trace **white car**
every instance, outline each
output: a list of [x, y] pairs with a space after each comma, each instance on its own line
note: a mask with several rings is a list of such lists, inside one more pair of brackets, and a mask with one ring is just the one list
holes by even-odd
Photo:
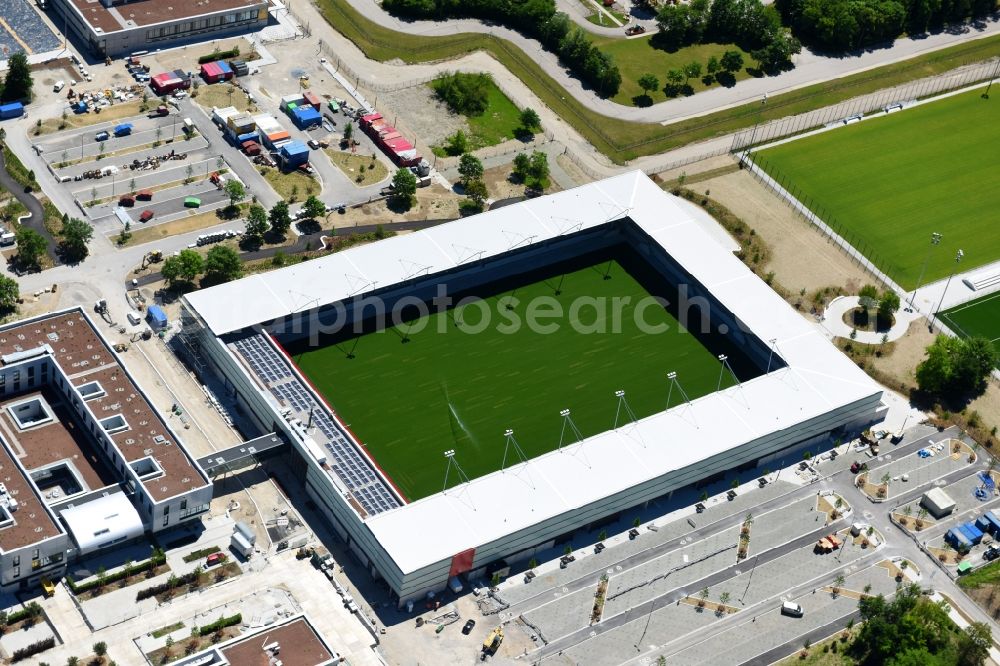
[[173, 94], [174, 99], [180, 99], [184, 98], [188, 96], [188, 93], [184, 91], [178, 91]]
[[803, 609], [799, 604], [788, 601], [783, 601], [781, 608], [781, 614], [799, 618], [803, 617]]

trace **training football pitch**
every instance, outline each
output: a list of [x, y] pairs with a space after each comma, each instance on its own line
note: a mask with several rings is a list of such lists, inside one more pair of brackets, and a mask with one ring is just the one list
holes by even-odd
[[797, 196], [904, 288], [914, 289], [929, 249], [932, 232], [942, 233], [943, 241], [931, 254], [924, 278], [925, 283], [949, 276], [958, 248], [966, 252], [960, 269], [966, 271], [1000, 258], [1000, 228], [996, 223], [1000, 189], [1000, 95], [987, 100], [976, 90], [776, 146], [754, 154], [755, 162]]
[[1000, 293], [995, 293], [942, 312], [938, 315], [943, 322], [957, 334], [966, 337], [982, 337], [992, 341], [1000, 353]]
[[[546, 270], [478, 292], [482, 300], [415, 318], [406, 323], [332, 341], [321, 348], [288, 348], [294, 360], [402, 492], [412, 501], [442, 491], [446, 466], [444, 451], [455, 450], [455, 459], [471, 479], [500, 469], [505, 451], [505, 429], [510, 428], [527, 459], [558, 448], [563, 421], [560, 410], [571, 409], [571, 419], [585, 438], [612, 428], [618, 406], [617, 389], [626, 391], [627, 404], [639, 419], [666, 407], [669, 372], [674, 371], [691, 400], [715, 390], [721, 374], [717, 353], [735, 354], [720, 339], [711, 352], [664, 307], [651, 299], [646, 283], [659, 295], [664, 285], [651, 282], [620, 253], [617, 258], [592, 264], [591, 259]], [[531, 310], [550, 312], [562, 308], [562, 315], [538, 319], [549, 331], [533, 330], [527, 323]], [[507, 465], [522, 461], [512, 448]], [[575, 443], [576, 437], [567, 429], [565, 443]], [[722, 387], [734, 384], [727, 372]], [[629, 419], [623, 409], [619, 426]], [[453, 470], [449, 486], [459, 481]], [[673, 406], [681, 402], [675, 389]]]

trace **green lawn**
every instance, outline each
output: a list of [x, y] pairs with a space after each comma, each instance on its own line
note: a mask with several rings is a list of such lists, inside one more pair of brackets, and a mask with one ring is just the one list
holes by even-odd
[[[491, 81], [487, 84], [488, 90], [488, 104], [484, 113], [478, 116], [464, 116], [470, 127], [469, 137], [470, 151], [489, 146], [493, 146], [508, 140], [515, 138], [514, 132], [520, 125], [520, 111], [508, 97]], [[446, 154], [441, 150], [440, 155]], [[438, 153], [437, 146], [434, 153]]]
[[915, 287], [934, 232], [943, 234], [943, 241], [931, 254], [924, 279], [925, 283], [947, 277], [953, 269], [958, 248], [966, 252], [960, 270], [967, 271], [1000, 258], [1000, 230], [996, 223], [1000, 192], [1000, 163], [997, 159], [1000, 142], [1000, 98], [982, 99], [978, 90], [767, 149], [755, 157], [764, 169], [792, 189], [794, 193], [907, 290]]
[[[656, 305], [642, 310], [645, 323], [670, 326], [664, 333], [646, 332], [635, 323], [636, 303], [650, 294], [635, 276], [648, 272], [628, 250], [609, 262], [606, 254], [547, 269], [481, 293], [483, 302], [432, 314], [394, 328], [334, 340], [322, 347], [292, 346], [289, 351], [300, 367], [407, 497], [415, 500], [441, 491], [445, 472], [444, 450], [455, 449], [458, 462], [471, 479], [487, 474], [502, 466], [506, 428], [513, 428], [518, 442], [529, 459], [558, 447], [563, 421], [558, 412], [570, 407], [573, 420], [585, 438], [612, 428], [617, 404], [614, 391], [624, 388], [630, 408], [640, 418], [665, 408], [668, 372], [675, 371], [691, 399], [716, 390], [720, 364], [699, 339], [682, 328], [668, 311]], [[541, 297], [562, 307], [567, 316], [543, 320], [558, 325], [555, 332], [531, 331], [527, 325], [505, 331], [512, 317], [524, 321], [530, 303]], [[570, 323], [596, 327], [612, 322], [610, 298], [631, 297], [622, 310], [620, 332], [579, 332]], [[604, 316], [587, 306], [575, 312], [569, 305], [580, 296], [608, 300]], [[506, 310], [513, 289], [518, 303]], [[484, 327], [484, 305], [490, 313], [489, 325]], [[672, 404], [680, 404], [676, 390]], [[726, 376], [722, 386], [733, 384]]]
[[[669, 99], [663, 90], [666, 83], [666, 73], [672, 69], [680, 69], [692, 62], [699, 62], [705, 75], [708, 59], [713, 55], [720, 59], [726, 50], [740, 51], [744, 58], [744, 68], [734, 74], [734, 82], [748, 77], [745, 67], [754, 64], [748, 54], [734, 45], [710, 44], [697, 44], [669, 52], [654, 47], [651, 42], [652, 36], [630, 39], [602, 37], [592, 38], [602, 51], [613, 57], [622, 75], [622, 83], [619, 93], [612, 99], [622, 104], [635, 105], [637, 97], [644, 93], [637, 83], [642, 74], [653, 73], [660, 81], [660, 89], [649, 93], [653, 103], [658, 103]], [[707, 87], [700, 79], [690, 79], [688, 83], [694, 93], [713, 87], [720, 87], [718, 81]]]
[[939, 316], [957, 334], [968, 337], [983, 337], [993, 341], [994, 345], [1000, 353], [1000, 293], [995, 293], [942, 312]]
[[657, 154], [681, 146], [750, 127], [757, 123], [813, 110], [864, 94], [1000, 55], [1000, 35], [974, 40], [911, 59], [785, 93], [769, 96], [765, 110], [756, 102], [668, 125], [628, 122], [603, 116], [577, 101], [539, 67], [532, 54], [527, 54], [508, 41], [484, 34], [462, 33], [439, 37], [430, 37], [393, 31], [368, 20], [345, 2], [334, 0], [317, 0], [317, 6], [326, 20], [370, 58], [382, 62], [397, 59], [407, 63], [443, 61], [481, 50], [487, 52], [532, 90], [546, 106], [572, 126], [599, 151], [617, 163], [624, 163], [639, 156]]

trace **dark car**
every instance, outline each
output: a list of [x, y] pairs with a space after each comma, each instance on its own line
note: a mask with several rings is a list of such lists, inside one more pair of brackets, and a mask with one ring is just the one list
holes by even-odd
[[991, 561], [997, 558], [1000, 554], [1000, 546], [990, 546], [984, 551], [983, 556], [983, 560]]
[[635, 35], [642, 34], [646, 32], [646, 28], [641, 25], [633, 25], [626, 28], [625, 34], [629, 36]]
[[474, 619], [469, 619], [464, 625], [461, 632], [465, 635], [468, 635], [476, 625], [476, 621]]

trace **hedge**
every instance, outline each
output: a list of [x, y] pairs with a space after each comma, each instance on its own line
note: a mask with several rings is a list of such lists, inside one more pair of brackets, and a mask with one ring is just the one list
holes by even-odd
[[171, 589], [192, 583], [196, 581], [201, 573], [200, 568], [178, 577], [171, 577], [167, 582], [137, 591], [136, 601], [140, 601], [158, 595]]
[[220, 547], [216, 546], [210, 547], [194, 551], [183, 557], [183, 561], [187, 563], [200, 559], [221, 551]]
[[28, 658], [43, 651], [53, 648], [56, 644], [54, 637], [49, 637], [14, 651], [11, 658], [11, 662], [17, 662]]
[[240, 48], [238, 46], [226, 51], [217, 51], [207, 55], [199, 57], [198, 64], [203, 64], [207, 63], [239, 56], [240, 54]]
[[[166, 563], [166, 555], [159, 551], [154, 551], [153, 555], [148, 559], [143, 562], [133, 565], [128, 572], [130, 577], [151, 570]], [[78, 584], [73, 580], [71, 576], [67, 576], [65, 580], [71, 591], [75, 594], [80, 594], [99, 587], [99, 581], [95, 579], [86, 583]], [[106, 585], [125, 579], [125, 571], [123, 569], [106, 575], [103, 584]]]
[[229, 617], [221, 617], [216, 621], [207, 625], [200, 627], [198, 631], [200, 636], [206, 636], [222, 629], [242, 623], [242, 617], [240, 613], [234, 615]]
[[30, 602], [26, 607], [8, 614], [5, 623], [7, 626], [12, 625], [22, 620], [33, 617], [40, 617], [43, 612], [41, 606], [36, 602]]

